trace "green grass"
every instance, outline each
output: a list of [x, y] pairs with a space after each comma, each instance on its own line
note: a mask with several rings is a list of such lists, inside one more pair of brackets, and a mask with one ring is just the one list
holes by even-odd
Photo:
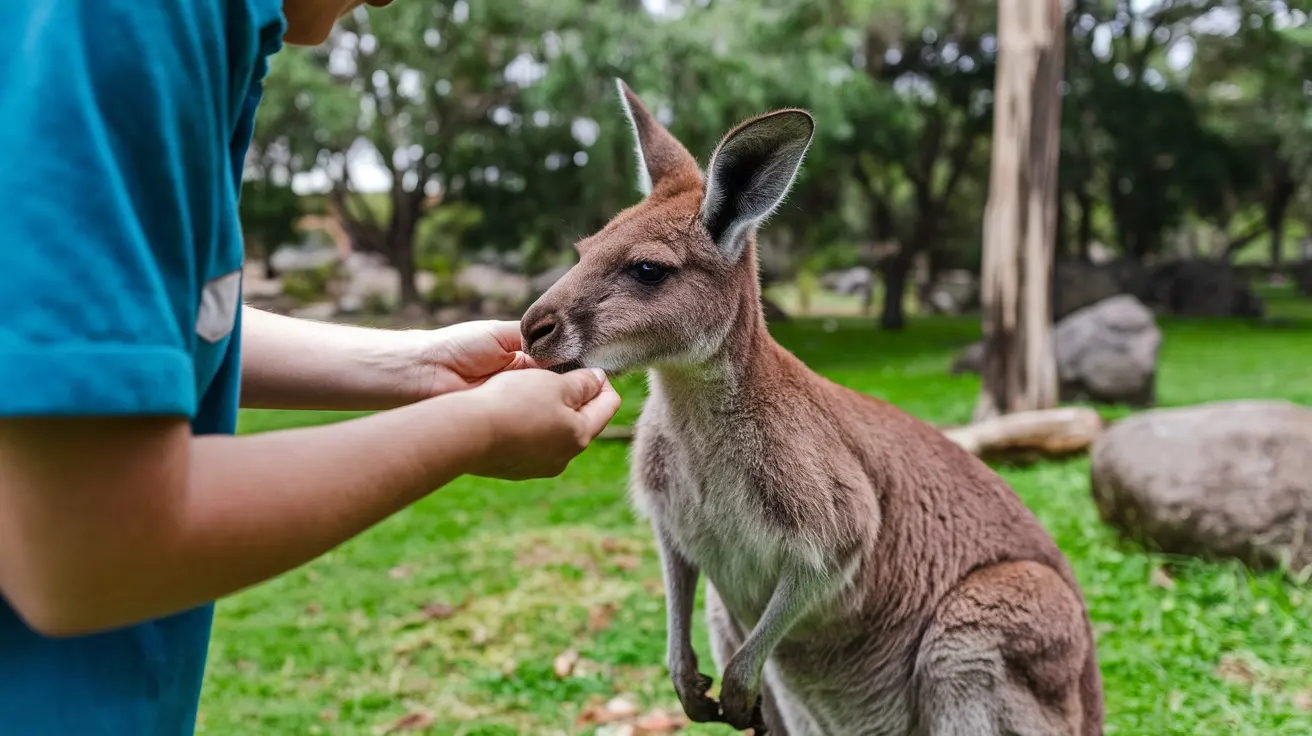
[[[620, 693], [631, 695], [643, 709], [679, 710], [663, 668], [664, 628], [660, 573], [648, 530], [634, 520], [625, 502], [626, 446], [610, 442], [594, 444], [557, 480], [513, 484], [463, 478], [312, 564], [220, 603], [202, 707], [201, 734], [375, 734], [404, 717], [433, 734], [567, 734], [595, 732], [577, 723], [580, 713]], [[1253, 574], [1236, 564], [1211, 563], [1146, 553], [1100, 523], [1089, 497], [1087, 460], [1000, 470], [1071, 558], [1095, 619], [1111, 734], [1312, 734], [1312, 590], [1271, 573]], [[974, 377], [950, 377], [945, 371], [955, 351], [978, 335], [974, 319], [916, 320], [903, 335], [877, 333], [864, 320], [800, 321], [778, 327], [778, 338], [818, 371], [844, 384], [881, 396], [935, 423], [967, 420], [979, 385]], [[1241, 397], [1281, 397], [1312, 405], [1312, 314], [1305, 304], [1274, 293], [1273, 310], [1296, 321], [1275, 325], [1165, 320], [1159, 384], [1161, 403], [1174, 405]], [[246, 433], [334, 420], [349, 415], [246, 411], [241, 426]], [[641, 402], [642, 379], [626, 378], [618, 385], [627, 402], [619, 421], [632, 421]], [[557, 678], [552, 660], [569, 649], [580, 657], [570, 677]], [[711, 667], [700, 616], [695, 633], [705, 668]], [[685, 734], [729, 734], [727, 727], [695, 727]]]

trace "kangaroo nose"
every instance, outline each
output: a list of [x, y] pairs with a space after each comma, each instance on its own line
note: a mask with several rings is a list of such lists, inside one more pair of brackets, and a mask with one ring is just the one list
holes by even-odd
[[538, 343], [553, 333], [556, 328], [556, 321], [553, 315], [548, 314], [539, 320], [530, 327], [525, 334], [524, 347], [526, 352], [530, 351], [535, 343]]

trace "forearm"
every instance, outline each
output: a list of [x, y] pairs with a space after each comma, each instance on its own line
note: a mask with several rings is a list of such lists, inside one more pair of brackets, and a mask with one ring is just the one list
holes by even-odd
[[396, 346], [408, 337], [404, 332], [316, 322], [278, 315], [249, 307], [243, 307], [241, 405], [251, 408], [336, 410], [379, 410], [404, 405], [423, 397], [420, 377], [415, 373], [415, 366], [398, 360]]
[[441, 422], [433, 422], [434, 408], [418, 405], [326, 426], [239, 437], [201, 437], [180, 443], [182, 449], [160, 458], [163, 487], [149, 489], [153, 504], [104, 501], [93, 489], [68, 494], [78, 500], [78, 510], [44, 507], [40, 515], [23, 515], [0, 525], [11, 537], [4, 551], [4, 594], [41, 629], [60, 635], [100, 630], [164, 615], [227, 595], [301, 565], [336, 546], [464, 472], [483, 449], [482, 421], [464, 396], [456, 395], [428, 400], [450, 404]]

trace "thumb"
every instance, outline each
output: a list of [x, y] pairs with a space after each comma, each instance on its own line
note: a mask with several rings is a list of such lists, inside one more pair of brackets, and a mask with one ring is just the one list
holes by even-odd
[[565, 402], [572, 408], [577, 409], [582, 407], [599, 394], [605, 382], [605, 374], [599, 369], [577, 369], [561, 375], [566, 381], [564, 393]]

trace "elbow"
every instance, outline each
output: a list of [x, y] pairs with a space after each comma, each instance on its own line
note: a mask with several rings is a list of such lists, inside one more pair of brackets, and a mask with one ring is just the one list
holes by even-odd
[[3, 594], [6, 601], [25, 625], [42, 636], [49, 638], [70, 638], [99, 632], [110, 627], [94, 619], [96, 606], [88, 604], [85, 598], [78, 599], [43, 586], [25, 586], [18, 590], [4, 589]]

